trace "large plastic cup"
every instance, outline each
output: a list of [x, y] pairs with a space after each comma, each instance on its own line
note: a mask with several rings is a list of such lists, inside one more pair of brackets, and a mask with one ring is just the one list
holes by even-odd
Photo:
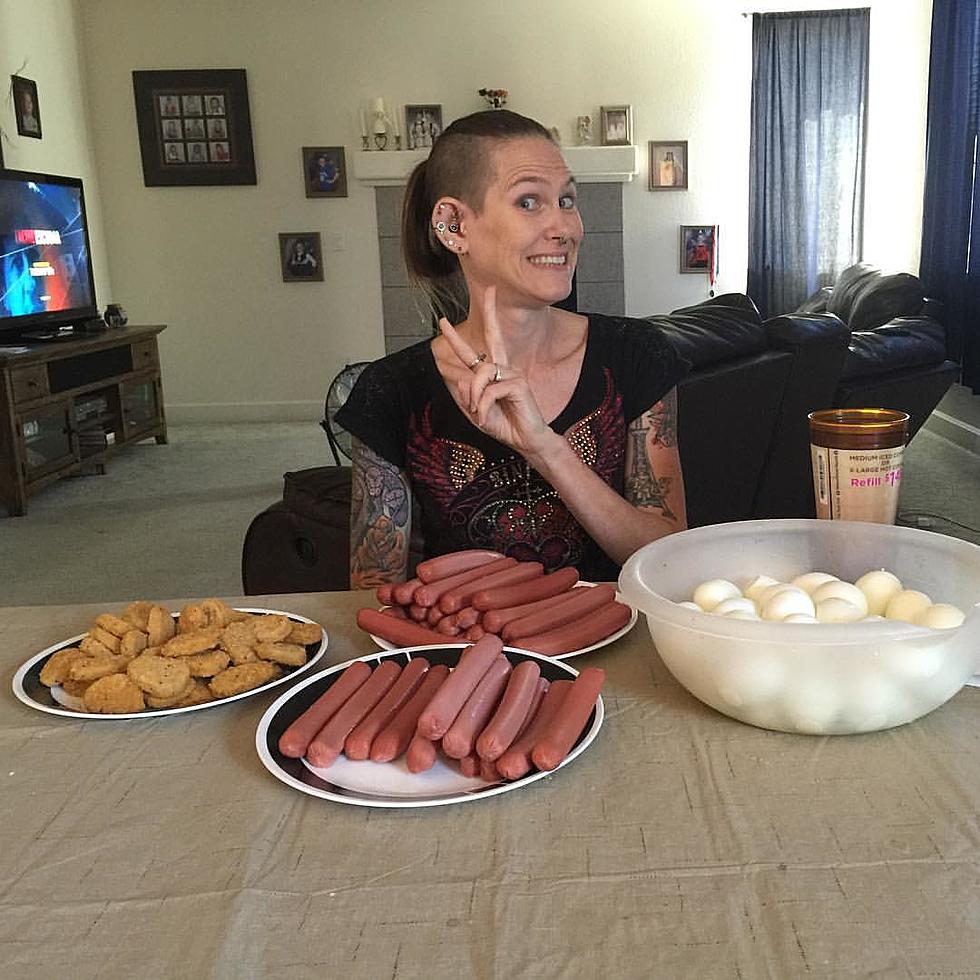
[[811, 456], [817, 518], [849, 520], [893, 524], [896, 520], [904, 447], [907, 441], [909, 413], [883, 408], [855, 408], [814, 411], [808, 415], [811, 444]]

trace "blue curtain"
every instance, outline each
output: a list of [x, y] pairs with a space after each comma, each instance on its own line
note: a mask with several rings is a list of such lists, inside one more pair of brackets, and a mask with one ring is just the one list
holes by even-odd
[[818, 288], [832, 283], [841, 271], [860, 257], [862, 247], [869, 24], [868, 9], [754, 15], [751, 125], [748, 292], [764, 316], [791, 312]]
[[980, 180], [975, 179], [975, 170], [980, 94], [980, 0], [934, 0], [931, 43], [927, 128], [926, 165], [920, 274], [928, 294], [942, 301], [950, 356], [962, 363], [962, 382], [977, 391], [980, 387]]

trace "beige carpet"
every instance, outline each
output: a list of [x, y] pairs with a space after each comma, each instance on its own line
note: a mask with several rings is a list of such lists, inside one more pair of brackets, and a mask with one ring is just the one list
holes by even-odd
[[[104, 476], [76, 477], [48, 486], [29, 502], [27, 517], [0, 519], [0, 606], [105, 601], [110, 603], [142, 597], [162, 600], [183, 596], [236, 595], [241, 593], [240, 563], [242, 542], [250, 520], [281, 495], [283, 472], [333, 463], [325, 437], [314, 422], [282, 424], [202, 425], [172, 427], [170, 445], [158, 446], [151, 442], [128, 449], [112, 459]], [[980, 458], [924, 429], [908, 448], [900, 507], [902, 513], [935, 515], [931, 527], [980, 544], [980, 533], [967, 531], [952, 522], [980, 527]]]

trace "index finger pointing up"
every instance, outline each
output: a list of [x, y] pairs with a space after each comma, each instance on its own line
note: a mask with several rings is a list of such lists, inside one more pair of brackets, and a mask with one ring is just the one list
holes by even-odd
[[497, 364], [504, 366], [508, 364], [506, 352], [497, 314], [496, 299], [496, 286], [488, 286], [484, 293], [482, 308], [484, 333], [488, 347], [488, 352], [492, 361]]
[[443, 336], [463, 366], [467, 368], [471, 368], [482, 359], [464, 339], [446, 318], [442, 317], [439, 321], [439, 326]]

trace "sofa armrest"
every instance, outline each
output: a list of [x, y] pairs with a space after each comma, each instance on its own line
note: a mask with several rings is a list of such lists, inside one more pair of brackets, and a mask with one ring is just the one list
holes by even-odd
[[793, 350], [799, 347], [822, 344], [846, 348], [851, 334], [849, 329], [840, 318], [831, 313], [790, 313], [771, 318], [763, 323], [770, 347], [783, 350]]
[[944, 325], [929, 317], [911, 317], [896, 319], [874, 330], [853, 332], [842, 375], [843, 379], [878, 375], [942, 364], [946, 359], [946, 339]]

